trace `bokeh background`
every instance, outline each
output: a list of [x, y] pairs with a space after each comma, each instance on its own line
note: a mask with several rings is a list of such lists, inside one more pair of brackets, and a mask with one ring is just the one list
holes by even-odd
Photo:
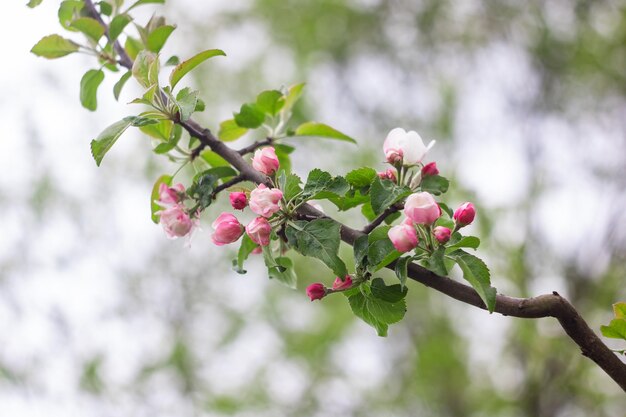
[[[261, 259], [250, 260], [247, 275], [236, 275], [229, 266], [235, 250], [210, 244], [210, 222], [221, 210], [212, 206], [190, 248], [168, 239], [149, 219], [149, 192], [157, 175], [174, 172], [175, 166], [151, 153], [149, 139], [127, 132], [97, 169], [89, 153], [89, 141], [111, 122], [140, 110], [126, 104], [140, 92], [129, 83], [118, 104], [110, 91], [118, 76], [107, 74], [96, 114], [79, 107], [79, 79], [95, 63], [85, 55], [47, 62], [27, 52], [43, 35], [62, 32], [56, 20], [57, 0], [46, 0], [35, 10], [28, 9], [22, 0], [3, 3], [5, 22], [0, 28], [4, 64], [0, 68], [0, 170], [0, 416], [393, 416], [623, 416], [626, 405], [623, 391], [579, 352], [553, 319], [526, 320], [490, 315], [416, 284], [410, 285], [407, 317], [384, 338], [353, 317], [343, 296], [310, 304], [303, 291], [308, 282], [333, 280], [321, 263], [298, 258], [299, 290], [294, 292], [266, 279]], [[364, 164], [382, 169], [382, 141], [389, 130], [400, 125], [439, 142], [429, 156], [453, 182], [447, 201], [453, 206], [468, 199], [475, 202], [481, 215], [471, 231], [484, 241], [479, 252], [492, 268], [492, 282], [503, 294], [529, 296], [555, 290], [569, 298], [596, 331], [611, 318], [611, 303], [626, 299], [626, 1], [580, 1], [300, 0], [170, 0], [165, 7], [146, 6], [137, 13], [139, 21], [155, 11], [178, 25], [163, 53], [185, 57], [207, 48], [223, 48], [229, 56], [205, 63], [187, 82], [200, 88], [208, 109], [197, 118], [212, 129], [260, 91], [307, 81], [307, 92], [298, 114], [328, 123], [358, 139], [361, 146], [312, 140], [299, 142], [294, 165], [300, 174], [317, 165], [339, 175]], [[352, 212], [342, 219], [358, 226]], [[615, 349], [626, 347], [618, 341], [606, 340]]]

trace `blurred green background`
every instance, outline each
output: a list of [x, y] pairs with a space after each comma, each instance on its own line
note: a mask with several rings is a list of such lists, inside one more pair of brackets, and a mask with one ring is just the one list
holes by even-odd
[[[45, 1], [41, 8], [13, 7], [23, 26], [3, 35], [20, 34], [10, 50], [19, 65], [2, 69], [3, 91], [16, 100], [0, 103], [6, 130], [0, 162], [8, 174], [0, 182], [0, 207], [6, 222], [0, 245], [0, 330], [5, 341], [0, 348], [0, 415], [23, 416], [175, 416], [622, 416], [626, 411], [623, 391], [579, 352], [553, 319], [525, 320], [488, 314], [416, 284], [410, 284], [407, 317], [383, 338], [353, 316], [341, 295], [310, 304], [303, 290], [308, 283], [334, 279], [320, 262], [298, 257], [299, 290], [295, 292], [267, 280], [261, 260], [250, 260], [245, 277], [229, 269], [235, 248], [218, 248], [209, 243], [210, 223], [221, 209], [212, 207], [190, 249], [169, 240], [149, 220], [150, 185], [159, 174], [173, 171], [175, 167], [149, 153], [148, 139], [132, 135], [116, 146], [99, 170], [90, 159], [88, 141], [118, 116], [137, 110], [124, 105], [139, 93], [128, 88], [116, 104], [109, 93], [115, 77], [109, 77], [101, 89], [99, 111], [92, 115], [78, 105], [78, 84], [81, 74], [95, 64], [86, 57], [51, 63], [27, 55], [31, 45], [55, 28], [56, 1]], [[313, 140], [298, 143], [293, 165], [300, 175], [317, 166], [340, 175], [364, 164], [383, 169], [382, 141], [389, 130], [400, 125], [438, 142], [429, 157], [453, 183], [446, 201], [452, 206], [469, 199], [478, 206], [479, 218], [470, 231], [483, 240], [479, 253], [492, 269], [492, 282], [503, 294], [524, 297], [556, 290], [570, 299], [595, 331], [611, 319], [611, 303], [626, 299], [626, 194], [626, 3], [622, 1], [524, 1], [241, 0], [202, 2], [172, 0], [156, 11], [178, 26], [164, 52], [185, 57], [207, 48], [222, 48], [229, 55], [202, 66], [191, 82], [200, 88], [208, 109], [197, 119], [212, 129], [260, 91], [307, 81], [306, 95], [299, 114], [327, 123], [359, 139], [360, 147]], [[358, 211], [337, 215], [326, 205], [326, 212], [359, 227]], [[606, 340], [611, 348], [625, 348], [617, 341]]]

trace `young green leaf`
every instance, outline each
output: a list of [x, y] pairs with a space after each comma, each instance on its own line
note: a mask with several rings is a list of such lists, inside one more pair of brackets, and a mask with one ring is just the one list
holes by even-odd
[[132, 21], [132, 17], [126, 14], [121, 14], [114, 17], [111, 21], [109, 28], [109, 37], [111, 42], [114, 42], [121, 34], [126, 26]]
[[274, 259], [276, 264], [275, 266], [268, 266], [268, 274], [271, 279], [275, 279], [279, 281], [285, 285], [290, 288], [295, 289], [297, 285], [297, 278], [294, 272], [293, 267], [293, 263], [291, 259], [287, 257], [279, 257]]
[[609, 338], [626, 339], [626, 319], [622, 318], [617, 318], [612, 320], [608, 326], [601, 326], [601, 331], [602, 335]]
[[210, 150], [206, 150], [200, 153], [200, 157], [209, 165], [213, 167], [224, 166], [230, 166], [230, 163], [225, 160], [221, 156], [214, 152]]
[[374, 278], [371, 283], [370, 292], [372, 296], [381, 300], [386, 301], [392, 303], [396, 303], [400, 301], [406, 297], [408, 289], [399, 284], [387, 286], [382, 278]]
[[260, 110], [256, 104], [243, 104], [240, 109], [240, 112], [234, 114], [234, 119], [237, 125], [243, 128], [248, 128], [253, 129], [257, 128], [262, 125], [265, 119], [265, 114]]
[[80, 12], [84, 6], [84, 1], [80, 0], [66, 0], [61, 2], [58, 11], [58, 16], [59, 22], [61, 26], [70, 31], [77, 31], [77, 29], [70, 27], [71, 24], [74, 19], [80, 17]]
[[624, 302], [620, 302], [613, 304], [613, 309], [615, 318], [620, 319], [626, 319], [626, 303]]
[[156, 225], [159, 221], [159, 215], [155, 213], [163, 208], [155, 203], [159, 198], [159, 189], [161, 184], [165, 184], [171, 187], [172, 181], [172, 177], [168, 175], [162, 175], [157, 179], [152, 188], [150, 204], [151, 210], [151, 219]]
[[368, 240], [368, 236], [364, 235], [358, 238], [355, 242], [353, 248], [354, 254], [355, 264], [357, 268], [361, 268], [366, 266], [365, 263], [368, 252], [369, 244]]
[[30, 52], [38, 56], [50, 59], [59, 58], [78, 51], [79, 49], [79, 45], [70, 40], [64, 38], [59, 35], [53, 34], [54, 35], [49, 35], [43, 38], [35, 45], [33, 47]]
[[[449, 252], [452, 250], [461, 248], [465, 247], [466, 248], [470, 248], [477, 249], [480, 244], [480, 239], [474, 236], [464, 236], [466, 237], [461, 237], [458, 241], [447, 247], [447, 251]], [[454, 234], [456, 235], [458, 233], [458, 232]]]
[[361, 188], [369, 186], [377, 176], [377, 172], [373, 169], [368, 167], [362, 167], [349, 172], [345, 177], [349, 184], [355, 188]]
[[314, 169], [309, 174], [304, 189], [303, 197], [309, 199], [326, 198], [330, 196], [343, 196], [350, 188], [348, 183], [344, 178], [339, 176], [333, 177], [327, 172], [318, 169]]
[[177, 27], [174, 25], [165, 25], [157, 28], [148, 35], [146, 45], [149, 50], [156, 53], [160, 52], [160, 51], [171, 34]]
[[440, 195], [444, 193], [448, 190], [449, 185], [449, 181], [444, 177], [437, 175], [432, 175], [423, 177], [420, 186], [421, 190], [428, 192], [434, 195]]
[[144, 50], [144, 46], [142, 42], [130, 36], [127, 36], [125, 41], [124, 48], [131, 59], [135, 60], [140, 51]]
[[284, 105], [281, 110], [283, 114], [290, 113], [293, 107], [301, 96], [305, 85], [305, 83], [301, 83], [290, 87], [285, 97], [285, 101]]
[[293, 174], [286, 175], [285, 185], [283, 189], [283, 195], [286, 201], [289, 201], [298, 195], [303, 190], [300, 186], [301, 180], [297, 175]]
[[82, 106], [89, 110], [95, 111], [97, 107], [97, 90], [104, 79], [104, 72], [101, 70], [88, 70], [83, 76], [80, 83], [80, 99]]
[[95, 42], [97, 42], [104, 35], [105, 29], [98, 21], [92, 18], [86, 17], [81, 17], [76, 19], [71, 22], [70, 27], [75, 29], [86, 35], [88, 37]]
[[325, 138], [338, 140], [350, 142], [356, 144], [356, 140], [333, 128], [327, 125], [321, 123], [313, 122], [307, 122], [300, 125], [295, 131], [295, 136], [307, 136]]
[[91, 141], [91, 149], [92, 155], [98, 167], [102, 160], [102, 159], [119, 138], [130, 125], [131, 121], [126, 118], [109, 126], [95, 139]]
[[376, 177], [372, 183], [370, 190], [372, 208], [377, 216], [393, 204], [397, 202], [411, 194], [411, 190], [407, 187], [397, 185], [389, 180], [381, 180], [380, 178]]
[[221, 50], [217, 49], [211, 49], [202, 52], [198, 54], [176, 66], [173, 70], [170, 75], [170, 85], [173, 90], [177, 83], [188, 73], [203, 62], [208, 59], [217, 56], [223, 56], [227, 55]]
[[254, 249], [258, 247], [258, 245], [252, 241], [248, 235], [244, 232], [237, 258], [233, 263], [234, 266], [236, 266], [235, 271], [241, 274], [245, 274], [246, 272], [243, 268], [245, 262]]
[[31, 8], [35, 8], [36, 7], [42, 3], [42, 0], [30, 0], [27, 5], [27, 6]]
[[333, 270], [336, 276], [345, 276], [347, 273], [345, 263], [337, 256], [340, 243], [340, 224], [330, 219], [317, 219], [310, 222], [295, 222], [298, 228], [289, 225], [287, 229], [290, 243], [294, 246], [296, 250], [305, 256], [311, 256], [320, 260]]
[[148, 88], [156, 84], [153, 82], [155, 77], [151, 72], [155, 71], [151, 68], [155, 62], [158, 62], [158, 57], [150, 51], [145, 50], [141, 50], [138, 54], [133, 64], [132, 70], [132, 74], [136, 79], [144, 88]]
[[111, 16], [112, 12], [113, 14], [113, 9], [111, 4], [106, 1], [103, 0], [97, 3], [99, 7], [100, 13], [106, 16]]
[[383, 239], [377, 240], [371, 243], [368, 249], [368, 269], [371, 273], [377, 271], [383, 268], [401, 256], [400, 252], [395, 249], [391, 241], [386, 237]]
[[127, 12], [141, 5], [148, 4], [164, 4], [165, 2], [165, 0], [138, 0], [128, 8], [126, 12]]
[[285, 101], [281, 92], [276, 90], [270, 90], [260, 93], [257, 97], [256, 104], [258, 109], [266, 114], [271, 116], [275, 116], [281, 110], [285, 103]]
[[115, 99], [118, 100], [122, 90], [125, 84], [132, 75], [132, 71], [127, 71], [116, 83], [114, 86], [113, 90]]
[[179, 91], [176, 97], [176, 104], [179, 110], [179, 115], [182, 122], [187, 121], [195, 110], [198, 99], [199, 92], [196, 90], [191, 90], [188, 86]]
[[445, 249], [442, 245], [434, 251], [429, 257], [425, 259], [425, 263], [424, 266], [431, 271], [441, 276], [446, 276], [448, 273], [444, 260]]
[[240, 127], [233, 118], [220, 123], [220, 128], [218, 132], [218, 138], [222, 141], [226, 142], [233, 141], [238, 139], [246, 133], [248, 129]]
[[406, 312], [406, 301], [402, 298], [395, 302], [390, 302], [374, 296], [374, 285], [372, 285], [372, 290], [370, 294], [365, 291], [355, 293], [349, 296], [348, 300], [351, 308], [355, 315], [376, 329], [379, 336], [383, 337], [387, 336], [388, 326], [401, 320], [404, 316]]
[[399, 280], [402, 288], [406, 285], [408, 274], [408, 264], [412, 261], [412, 257], [406, 256], [407, 257], [402, 257], [397, 260], [395, 267], [395, 273]]
[[464, 277], [472, 286], [477, 292], [487, 307], [490, 313], [494, 312], [496, 300], [496, 289], [491, 286], [489, 269], [482, 260], [472, 255], [461, 250], [457, 250], [449, 255], [461, 268]]

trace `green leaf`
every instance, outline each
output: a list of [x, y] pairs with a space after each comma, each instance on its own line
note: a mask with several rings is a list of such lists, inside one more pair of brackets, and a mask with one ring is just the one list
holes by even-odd
[[403, 186], [401, 187], [389, 180], [382, 180], [376, 176], [370, 188], [371, 202], [375, 215], [381, 214], [386, 209], [397, 202], [411, 194], [411, 190], [407, 187]]
[[371, 283], [370, 291], [372, 296], [378, 299], [392, 303], [396, 303], [399, 302], [407, 296], [408, 289], [399, 284], [387, 286], [382, 278], [374, 278]]
[[172, 131], [174, 125], [172, 121], [168, 120], [161, 120], [156, 123], [140, 127], [140, 130], [151, 137], [163, 141], [169, 141]]
[[402, 257], [397, 260], [395, 267], [395, 273], [399, 280], [402, 288], [406, 285], [408, 274], [408, 265], [412, 260], [411, 255], [406, 257]]
[[604, 336], [609, 338], [626, 339], [626, 319], [621, 318], [617, 318], [612, 320], [608, 326], [601, 326], [601, 332]]
[[129, 116], [124, 119], [128, 121], [129, 121], [132, 127], [142, 127], [159, 123], [160, 120], [158, 120], [154, 118], [145, 116], [147, 114], [143, 112], [141, 116]]
[[173, 70], [170, 75], [170, 85], [173, 90], [177, 83], [188, 73], [203, 62], [208, 59], [217, 56], [223, 56], [227, 55], [221, 50], [217, 49], [209, 49], [211, 50], [206, 50], [198, 54], [176, 66]]
[[157, 56], [151, 52], [146, 50], [141, 50], [135, 59], [132, 69], [132, 74], [144, 88], [149, 88], [156, 84], [155, 82], [155, 75], [152, 67], [155, 62], [159, 62]]
[[80, 99], [82, 106], [89, 110], [95, 111], [97, 107], [97, 90], [104, 79], [104, 72], [101, 70], [88, 70], [83, 76], [80, 83]]
[[92, 155], [98, 167], [99, 166], [103, 158], [110, 149], [129, 126], [132, 123], [126, 118], [109, 126], [95, 139], [91, 141], [91, 149]]
[[30, 52], [38, 56], [50, 59], [59, 58], [78, 51], [79, 49], [79, 45], [70, 40], [64, 38], [59, 35], [53, 34], [54, 35], [49, 35], [43, 38], [35, 45], [33, 47]]
[[171, 56], [165, 63], [164, 66], [175, 66], [180, 64], [180, 60], [179, 57], [175, 56]]
[[482, 260], [472, 255], [461, 250], [457, 250], [449, 255], [458, 264], [462, 271], [464, 277], [472, 286], [477, 292], [487, 307], [490, 313], [494, 312], [496, 300], [496, 289], [491, 287], [490, 278], [490, 273], [488, 268]]
[[361, 188], [369, 186], [374, 180], [377, 176], [377, 172], [373, 169], [368, 167], [363, 167], [349, 172], [345, 177], [350, 185], [356, 188]]
[[76, 29], [84, 34], [95, 42], [97, 42], [104, 35], [105, 29], [98, 21], [92, 18], [86, 17], [80, 17], [80, 18], [73, 20], [69, 27]]
[[425, 267], [431, 271], [441, 276], [446, 276], [448, 273], [444, 260], [445, 248], [441, 246], [435, 250], [429, 257], [425, 259]]
[[213, 200], [213, 192], [217, 184], [218, 178], [207, 171], [206, 171], [199, 174], [194, 177], [194, 182], [188, 190], [188, 195], [195, 199], [201, 208], [203, 209], [209, 206]]
[[345, 196], [341, 197], [327, 197], [327, 199], [333, 203], [340, 211], [343, 211], [351, 209], [365, 203], [369, 201], [370, 199], [369, 195], [364, 195], [359, 191], [348, 191]]
[[208, 150], [204, 150], [200, 155], [203, 160], [208, 164], [213, 167], [226, 166], [230, 166], [230, 163], [228, 162], [215, 152]]
[[301, 181], [300, 177], [294, 174], [289, 174], [286, 178], [285, 185], [283, 189], [283, 194], [286, 201], [290, 201], [292, 199], [302, 191], [302, 188], [300, 187]]
[[179, 110], [179, 114], [181, 121], [186, 122], [191, 116], [191, 115], [195, 110], [198, 99], [199, 92], [196, 90], [191, 90], [188, 86], [179, 91], [176, 97], [176, 104]]
[[110, 4], [106, 1], [101, 1], [97, 3], [99, 7], [100, 11], [100, 13], [106, 16], [111, 16], [111, 15], [113, 11], [112, 5]]
[[162, 175], [157, 179], [152, 188], [150, 204], [151, 210], [151, 218], [154, 223], [159, 223], [159, 215], [155, 213], [163, 209], [156, 202], [159, 198], [159, 192], [160, 184], [164, 183], [169, 186], [171, 186], [173, 177], [169, 175]]
[[235, 271], [241, 274], [245, 274], [246, 272], [243, 268], [245, 262], [254, 249], [258, 247], [258, 245], [252, 241], [248, 235], [244, 232], [237, 258], [232, 264], [236, 267]]
[[240, 112], [234, 114], [234, 119], [237, 125], [243, 128], [249, 128], [254, 129], [262, 125], [265, 119], [265, 114], [254, 104], [243, 104], [240, 109]]
[[378, 298], [373, 295], [374, 291], [370, 294], [366, 294], [364, 290], [350, 296], [348, 299], [350, 306], [355, 315], [376, 329], [378, 335], [383, 337], [387, 336], [388, 326], [401, 320], [404, 316], [406, 312], [406, 303], [403, 298], [396, 302], [391, 302]]
[[285, 101], [281, 92], [276, 90], [269, 90], [261, 93], [257, 96], [256, 105], [259, 110], [271, 116], [275, 116], [281, 110], [285, 103]]
[[356, 140], [329, 126], [321, 123], [313, 122], [306, 122], [297, 127], [295, 131], [295, 136], [309, 136], [316, 137], [333, 139], [337, 140], [350, 142], [356, 144]]
[[465, 247], [466, 248], [471, 248], [476, 249], [479, 247], [480, 243], [480, 239], [476, 237], [472, 236], [465, 236], [467, 237], [463, 237], [459, 240], [453, 244], [447, 247], [448, 251], [456, 249]]
[[174, 25], [164, 25], [157, 28], [148, 35], [146, 47], [151, 51], [157, 53], [162, 49], [165, 43], [171, 34], [177, 27]]
[[613, 308], [614, 314], [616, 319], [622, 319], [622, 318], [626, 319], [626, 303], [624, 302], [620, 302], [613, 304]]
[[238, 139], [246, 133], [248, 129], [240, 127], [233, 118], [220, 123], [220, 128], [218, 134], [218, 138], [222, 141], [226, 142], [233, 141]]
[[288, 233], [295, 241], [290, 238], [290, 242], [298, 252], [305, 256], [312, 256], [324, 262], [328, 267], [332, 269], [336, 276], [345, 276], [347, 272], [344, 262], [337, 256], [340, 243], [340, 224], [330, 219], [317, 219], [310, 222], [295, 222], [297, 229], [290, 224], [287, 229]]
[[115, 99], [118, 100], [122, 90], [125, 84], [132, 75], [132, 71], [127, 71], [118, 81], [114, 86], [113, 90]]
[[383, 268], [401, 256], [400, 252], [395, 249], [391, 241], [386, 236], [385, 239], [376, 240], [370, 244], [368, 251], [368, 269], [371, 273], [377, 271]]
[[372, 230], [368, 235], [368, 241], [370, 244], [374, 242], [379, 240], [388, 239], [388, 233], [391, 228], [390, 226], [380, 226]]
[[66, 0], [60, 3], [58, 13], [59, 23], [66, 29], [70, 31], [77, 31], [77, 29], [72, 28], [70, 25], [74, 19], [80, 17], [80, 12], [84, 6], [84, 1], [80, 0]]
[[293, 267], [293, 263], [290, 258], [286, 257], [279, 257], [274, 259], [276, 266], [268, 266], [268, 274], [271, 279], [276, 279], [290, 288], [295, 289], [297, 285], [297, 278], [294, 272]]
[[364, 235], [357, 238], [353, 246], [354, 256], [355, 260], [355, 264], [357, 268], [361, 268], [365, 266], [364, 264], [367, 256], [369, 247], [368, 236]]
[[285, 114], [291, 112], [292, 109], [301, 96], [305, 85], [305, 83], [301, 83], [290, 87], [286, 96], [285, 97], [285, 103], [281, 111]]
[[28, 7], [33, 8], [34, 8], [41, 4], [42, 0], [30, 0], [27, 5]]
[[287, 145], [281, 144], [274, 144], [275, 153], [279, 161], [279, 169], [287, 173], [291, 173], [291, 160], [289, 155], [293, 152], [294, 148]]
[[218, 167], [213, 167], [195, 175], [194, 178], [194, 182], [198, 182], [202, 177], [207, 176], [212, 176], [217, 179], [221, 179], [229, 177], [237, 176], [237, 172], [229, 166], [220, 166]]
[[446, 215], [450, 218], [454, 217], [453, 216], [453, 210], [446, 204], [442, 202], [439, 202], [438, 204], [442, 211], [442, 213], [448, 214]]
[[109, 32], [110, 42], [114, 42], [121, 34], [126, 26], [132, 21], [132, 17], [126, 14], [121, 14], [114, 17], [111, 22], [109, 28]]
[[327, 172], [318, 169], [314, 169], [309, 174], [304, 189], [303, 198], [308, 199], [329, 198], [329, 193], [332, 195], [341, 197], [350, 189], [349, 185], [345, 179], [341, 176], [333, 177]]
[[165, 2], [165, 0], [138, 0], [128, 8], [126, 12], [127, 12], [141, 5], [150, 4], [164, 4]]
[[449, 185], [449, 181], [444, 177], [436, 175], [429, 176], [423, 177], [421, 182], [420, 187], [422, 191], [428, 192], [434, 195], [440, 195], [444, 193], [448, 190]]
[[137, 54], [145, 48], [142, 42], [130, 36], [127, 36], [124, 46], [127, 53], [132, 60], [136, 60]]
[[370, 222], [374, 220], [377, 216], [374, 212], [370, 202], [366, 202], [368, 203], [363, 204], [361, 208], [361, 212], [366, 219]]

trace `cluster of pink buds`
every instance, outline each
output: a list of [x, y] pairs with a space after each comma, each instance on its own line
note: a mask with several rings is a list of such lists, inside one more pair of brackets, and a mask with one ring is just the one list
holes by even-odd
[[159, 199], [155, 201], [163, 209], [155, 213], [159, 216], [159, 222], [163, 228], [168, 238], [173, 239], [190, 235], [194, 229], [198, 224], [198, 220], [191, 215], [188, 209], [184, 206], [183, 201], [185, 197], [185, 187], [180, 183], [170, 187], [166, 183], [161, 183], [159, 187]]
[[[222, 245], [236, 242], [245, 231], [252, 241], [261, 246], [269, 246], [272, 227], [268, 219], [280, 210], [280, 204], [283, 194], [281, 190], [274, 188], [270, 188], [262, 184], [250, 192], [249, 197], [244, 191], [230, 192], [229, 199], [234, 210], [244, 210], [246, 206], [257, 215], [245, 228], [232, 213], [222, 213], [213, 224], [214, 233], [212, 239], [215, 244]], [[273, 173], [280, 167], [273, 147], [267, 147], [256, 151], [252, 161], [253, 167], [263, 173], [269, 175]], [[259, 253], [261, 248], [256, 248], [253, 253]]]
[[[306, 293], [312, 302], [323, 298], [330, 293], [330, 290], [324, 286], [324, 284], [318, 282], [309, 285], [306, 289]], [[353, 283], [352, 277], [350, 275], [346, 275], [343, 279], [337, 276], [332, 287], [332, 291], [342, 291], [348, 289], [352, 287]]]

